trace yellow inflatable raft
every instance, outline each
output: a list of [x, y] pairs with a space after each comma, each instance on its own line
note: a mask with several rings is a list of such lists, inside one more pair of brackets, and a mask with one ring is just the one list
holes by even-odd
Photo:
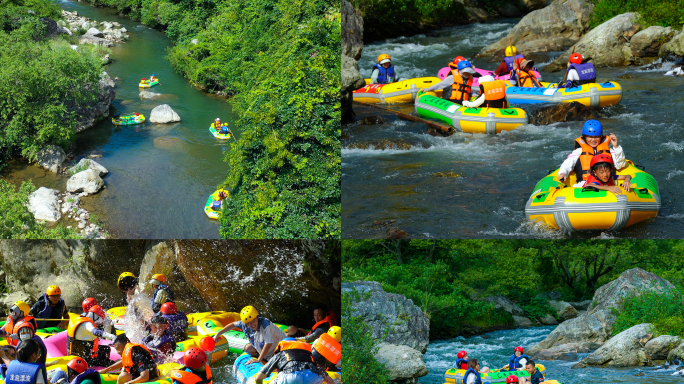
[[[582, 230], [617, 230], [656, 216], [661, 207], [661, 201], [657, 183], [652, 176], [634, 166], [631, 161], [627, 161], [628, 166], [616, 173], [620, 175], [631, 175], [631, 191], [618, 195], [591, 187], [579, 188], [572, 187], [576, 182], [576, 177], [573, 171], [565, 183], [558, 180], [558, 169], [538, 182], [525, 207], [525, 212], [530, 220], [542, 222], [555, 229], [561, 229], [565, 231]], [[622, 181], [618, 181], [618, 185], [622, 188]]]
[[[514, 375], [518, 377], [525, 377], [529, 378], [531, 375], [524, 370], [518, 371], [510, 371], [497, 369], [489, 373], [485, 373], [481, 374], [481, 378], [482, 382], [499, 383], [506, 383], [506, 378], [511, 375]], [[462, 383], [466, 370], [461, 369], [451, 368], [445, 372], [445, 379], [446, 383], [451, 384], [455, 383], [460, 384]], [[536, 364], [537, 369], [545, 376], [545, 367], [540, 364]]]
[[541, 82], [542, 88], [520, 87], [511, 86], [507, 81], [506, 96], [509, 102], [513, 104], [559, 103], [564, 102], [568, 103], [573, 102], [578, 102], [589, 107], [606, 107], [615, 105], [620, 102], [622, 94], [622, 88], [617, 82], [595, 83], [584, 84], [578, 87], [568, 88], [558, 88], [556, 83]]
[[[353, 92], [353, 100], [372, 104], [379, 103], [383, 103], [387, 104], [394, 103], [410, 103], [414, 102], [419, 91], [423, 88], [427, 88], [441, 81], [438, 77], [422, 77], [418, 78], [410, 79], [388, 84], [370, 84], [370, 79], [366, 79], [366, 86]], [[441, 97], [442, 90], [438, 90], [440, 91], [427, 93], [428, 94]]]

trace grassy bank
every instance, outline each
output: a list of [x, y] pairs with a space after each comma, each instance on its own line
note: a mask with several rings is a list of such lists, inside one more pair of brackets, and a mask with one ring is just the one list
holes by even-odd
[[590, 0], [595, 6], [594, 10], [591, 16], [591, 28], [595, 27], [617, 15], [629, 12], [638, 12], [642, 17], [637, 21], [645, 26], [661, 26], [665, 27], [669, 26], [676, 30], [681, 29], [684, 24], [684, 0], [667, 0], [669, 1], [656, 0]]

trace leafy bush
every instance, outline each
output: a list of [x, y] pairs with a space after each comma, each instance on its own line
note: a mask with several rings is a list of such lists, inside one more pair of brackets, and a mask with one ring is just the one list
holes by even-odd
[[670, 26], [674, 29], [681, 29], [684, 24], [684, 14], [681, 9], [684, 9], [684, 0], [670, 0], [666, 1], [658, 0], [590, 0], [595, 4], [590, 23], [591, 27], [595, 27], [617, 15], [628, 12], [637, 12], [642, 16], [638, 21], [646, 26], [656, 25], [665, 27]]
[[654, 331], [659, 335], [676, 335], [684, 338], [684, 295], [680, 289], [666, 293], [646, 292], [636, 295], [632, 295], [625, 298], [622, 303], [623, 307], [620, 311], [612, 307], [611, 310], [617, 317], [617, 318], [612, 328], [613, 336], [635, 325], [646, 323], [650, 323], [654, 325]]
[[552, 314], [555, 318], [556, 310], [548, 304], [548, 299], [541, 297], [533, 297], [528, 303], [524, 304], [519, 304], [520, 308], [527, 312], [532, 319], [539, 319], [543, 317], [548, 314]]

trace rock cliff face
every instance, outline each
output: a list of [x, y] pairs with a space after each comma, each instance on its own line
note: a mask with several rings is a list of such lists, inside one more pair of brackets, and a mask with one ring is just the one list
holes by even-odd
[[313, 324], [312, 312], [315, 304], [323, 303], [340, 314], [340, 280], [339, 247], [322, 241], [220, 241], [186, 240], [150, 241], [143, 240], [77, 241], [25, 241], [1, 240], [0, 245], [0, 263], [5, 273], [5, 283], [12, 297], [3, 297], [1, 301], [10, 301], [19, 296], [35, 299], [51, 284], [59, 284], [68, 307], [78, 311], [84, 297], [94, 296], [105, 308], [125, 305], [125, 295], [116, 288], [116, 281], [120, 273], [128, 270], [140, 277], [140, 289], [151, 294], [151, 287], [147, 283], [154, 273], [166, 274], [178, 300], [179, 309], [186, 311], [217, 310], [239, 311], [244, 305], [254, 305], [267, 317], [282, 323], [290, 323], [309, 329]]
[[365, 85], [363, 78], [360, 73], [358, 67], [358, 63], [363, 47], [363, 20], [359, 12], [347, 1], [343, 0], [342, 5], [341, 19], [342, 25], [341, 44], [342, 48], [341, 59], [342, 63], [341, 70], [341, 92], [342, 124], [346, 124], [352, 120], [354, 116], [352, 108], [352, 92], [357, 89]]

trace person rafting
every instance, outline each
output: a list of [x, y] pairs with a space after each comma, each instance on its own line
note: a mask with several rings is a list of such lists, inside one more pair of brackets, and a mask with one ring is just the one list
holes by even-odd
[[585, 182], [589, 175], [590, 168], [590, 164], [594, 155], [604, 153], [610, 154], [614, 162], [614, 166], [619, 170], [627, 166], [622, 148], [618, 143], [618, 138], [612, 133], [608, 136], [603, 136], [602, 124], [596, 120], [587, 120], [584, 124], [582, 130], [582, 135], [575, 140], [573, 152], [569, 154], [567, 158], [562, 164], [558, 172], [558, 177], [561, 182], [565, 182], [571, 171], [574, 170], [577, 177], [577, 183], [574, 187], [583, 187]]
[[524, 350], [522, 346], [518, 346], [514, 348], [514, 355], [510, 358], [508, 366], [508, 371], [520, 370], [524, 368], [526, 363], [530, 358], [524, 354]]
[[47, 349], [41, 337], [35, 335], [35, 330], [30, 322], [21, 322], [15, 326], [14, 333], [19, 337], [19, 341], [16, 347], [18, 349], [22, 347], [20, 346], [28, 340], [35, 340], [39, 345], [41, 353], [39, 358], [37, 362], [42, 364], [46, 364], [47, 354]]
[[69, 320], [68, 310], [63, 299], [61, 297], [61, 290], [59, 286], [55, 285], [52, 285], [47, 288], [46, 292], [41, 295], [31, 308], [31, 312], [33, 316], [39, 319], [51, 319], [62, 320], [60, 321], [53, 321], [37, 320], [38, 328], [57, 327], [65, 330]]
[[81, 315], [82, 316], [86, 316], [90, 308], [98, 304], [96, 299], [91, 297], [87, 297], [89, 298], [84, 299], [82, 303], [82, 307], [83, 311]]
[[515, 64], [514, 69], [510, 73], [510, 84], [514, 86], [525, 87], [542, 87], [539, 83], [533, 70], [534, 61], [521, 58], [517, 58]]
[[295, 325], [290, 325], [285, 332], [285, 333], [287, 337], [298, 338], [302, 338], [306, 336], [306, 333], [299, 328]]
[[274, 370], [278, 370], [278, 375], [274, 383], [286, 384], [290, 383], [311, 384], [319, 384], [324, 382], [333, 384], [332, 380], [325, 372], [314, 360], [312, 352], [312, 346], [308, 343], [291, 338], [287, 338], [280, 341], [276, 349], [277, 353], [262, 367], [255, 377], [256, 384], [262, 384], [264, 379], [270, 375]]
[[16, 360], [16, 348], [11, 345], [5, 345], [0, 348], [0, 359], [3, 363], [0, 363], [0, 377], [4, 380], [6, 377], [7, 368], [11, 361]]
[[37, 323], [34, 317], [30, 315], [30, 308], [28, 304], [22, 301], [16, 301], [9, 310], [9, 315], [7, 318], [5, 325], [0, 328], [0, 336], [4, 336], [10, 345], [16, 346], [18, 339], [17, 337], [13, 338], [15, 325], [24, 322], [31, 322], [35, 329], [37, 329]]
[[561, 84], [558, 88], [568, 88], [582, 86], [580, 85], [596, 82], [596, 71], [594, 66], [591, 62], [583, 63], [584, 57], [578, 53], [573, 53], [570, 57], [567, 65], [566, 80], [565, 84]]
[[456, 69], [452, 69], [450, 75], [440, 82], [422, 90], [425, 92], [429, 92], [443, 89], [442, 97], [450, 101], [460, 105], [466, 100], [469, 100], [471, 96], [473, 77], [476, 73], [472, 67], [472, 65], [467, 59], [459, 62]]
[[477, 359], [474, 358], [469, 360], [468, 364], [468, 368], [464, 374], [462, 382], [464, 384], [482, 384], [480, 372], [480, 365]]
[[144, 84], [148, 82], [147, 80], [146, 82], [146, 78], [142, 78], [141, 82], [139, 83]]
[[514, 68], [514, 64], [516, 60], [521, 58], [524, 59], [523, 55], [518, 53], [516, 47], [511, 45], [511, 46], [506, 47], [504, 60], [502, 62], [496, 69], [493, 73], [497, 76], [502, 76], [511, 73]]
[[138, 278], [133, 274], [129, 272], [123, 272], [119, 277], [117, 281], [117, 285], [118, 289], [126, 293], [127, 295], [127, 301], [129, 304], [134, 294], [138, 284]]
[[599, 190], [605, 190], [614, 193], [616, 196], [622, 194], [622, 190], [617, 186], [616, 181], [619, 180], [624, 180], [623, 185], [624, 191], [629, 192], [631, 188], [631, 175], [616, 175], [616, 171], [610, 154], [603, 154], [599, 154], [594, 156], [591, 162], [591, 172], [586, 181], [585, 188], [591, 186]]
[[99, 373], [95, 370], [89, 367], [86, 361], [79, 357], [75, 357], [67, 363], [67, 372], [60, 370], [53, 375], [52, 382], [54, 384], [101, 384], [101, 378]]
[[505, 92], [506, 86], [504, 80], [495, 80], [493, 76], [487, 75], [479, 78], [480, 97], [473, 101], [464, 100], [462, 105], [466, 107], [477, 108], [481, 106], [488, 108], [508, 108], [509, 104]]
[[532, 360], [528, 360], [525, 366], [525, 370], [531, 375], [530, 378], [520, 376], [519, 380], [519, 384], [539, 384], [545, 381], [543, 374], [536, 368], [536, 363]]
[[162, 305], [167, 302], [174, 302], [175, 297], [173, 292], [171, 288], [167, 284], [167, 279], [165, 275], [159, 274], [154, 274], [149, 283], [153, 286], [155, 290], [153, 294], [152, 301], [152, 309], [154, 313], [158, 313], [160, 310]]
[[121, 368], [123, 368], [117, 379], [117, 384], [124, 384], [141, 383], [151, 381], [155, 381], [159, 376], [159, 372], [151, 352], [143, 345], [131, 343], [126, 334], [119, 334], [111, 345], [122, 358], [115, 363], [98, 371], [101, 374]]
[[301, 341], [304, 341], [310, 343], [314, 342], [321, 334], [326, 333], [329, 329], [337, 324], [336, 316], [334, 311], [329, 311], [325, 304], [318, 304], [315, 308], [313, 312], [314, 319], [316, 322], [307, 336], [303, 337]]
[[183, 311], [178, 311], [175, 303], [171, 302], [167, 302], [162, 305], [160, 311], [161, 315], [167, 320], [168, 329], [177, 343], [187, 339], [187, 329], [189, 325], [187, 316]]
[[154, 359], [158, 364], [165, 363], [172, 356], [176, 349], [176, 341], [168, 329], [168, 320], [159, 313], [151, 317], [149, 334], [142, 339], [142, 344], [147, 347], [154, 357]]
[[467, 351], [463, 350], [457, 353], [457, 360], [455, 365], [457, 369], [463, 370], [467, 370], [468, 368], [468, 360], [469, 362]]
[[398, 81], [398, 77], [394, 67], [391, 63], [391, 59], [389, 55], [385, 54], [380, 54], [377, 60], [377, 64], [374, 65], [371, 74], [371, 84], [385, 84], [392, 83]]
[[184, 366], [178, 370], [174, 370], [170, 376], [173, 384], [213, 384], [211, 370], [207, 361], [207, 354], [199, 348], [193, 347], [185, 351], [184, 356]]
[[259, 317], [258, 311], [252, 306], [246, 306], [241, 310], [240, 315], [241, 321], [230, 322], [215, 334], [214, 340], [218, 341], [223, 333], [234, 328], [240, 328], [249, 339], [249, 344], [245, 345], [244, 350], [253, 357], [247, 364], [256, 362], [263, 363], [272, 356], [276, 347], [280, 341], [286, 338], [285, 333], [268, 319], [263, 317]]
[[45, 365], [37, 362], [39, 360], [41, 352], [39, 344], [34, 340], [26, 340], [17, 351], [17, 359], [10, 362], [7, 369], [5, 384], [49, 384]]
[[116, 336], [99, 328], [103, 326], [105, 319], [105, 313], [101, 306], [96, 305], [88, 309], [87, 316], [81, 316], [71, 319], [67, 331], [67, 353], [70, 355], [79, 356], [85, 359], [90, 365], [97, 366], [106, 366], [112, 363], [109, 358], [110, 352], [110, 346], [104, 345], [99, 345], [99, 338], [104, 338], [110, 340], [114, 340]]
[[150, 83], [155, 81], [156, 79], [155, 75], [153, 73], [150, 78]]

